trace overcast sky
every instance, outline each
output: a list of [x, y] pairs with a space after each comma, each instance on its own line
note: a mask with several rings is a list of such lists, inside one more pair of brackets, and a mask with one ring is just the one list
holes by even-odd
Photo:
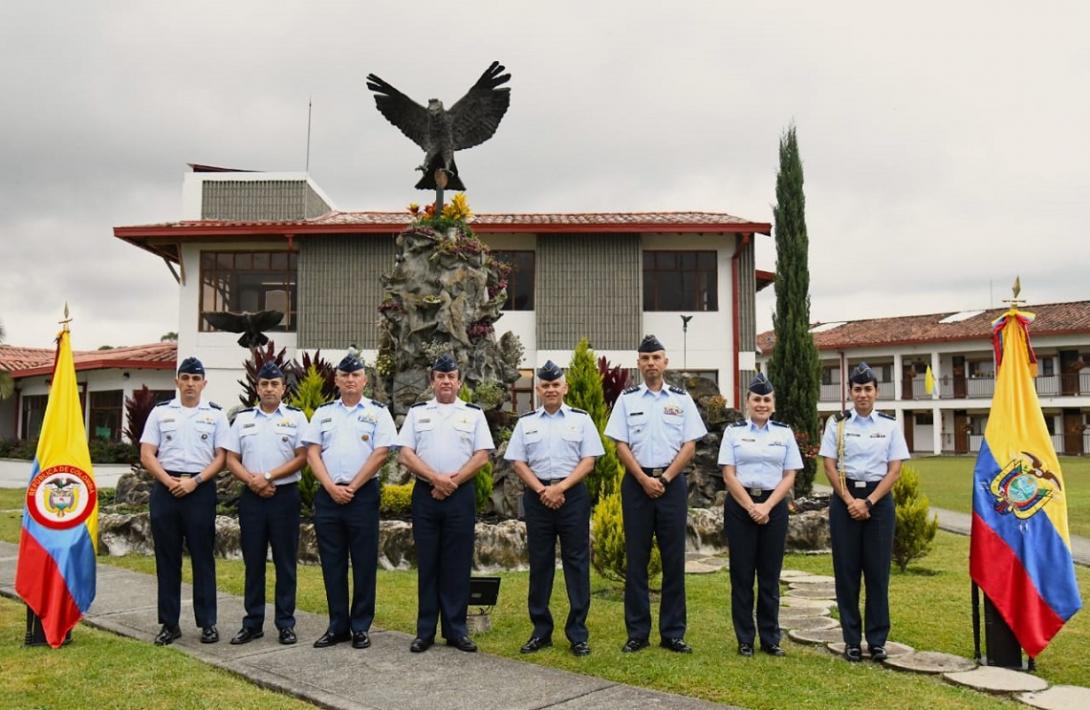
[[[310, 173], [340, 209], [396, 209], [425, 195], [412, 189], [421, 152], [377, 113], [363, 77], [373, 71], [422, 103], [432, 95], [452, 104], [494, 58], [513, 73], [511, 107], [492, 141], [457, 156], [471, 206], [478, 211], [596, 211], [711, 210], [771, 222], [779, 137], [789, 122], [797, 125], [805, 172], [814, 319], [823, 321], [996, 306], [1020, 273], [1025, 297], [1036, 303], [1089, 298], [1086, 211], [1090, 201], [1090, 46], [1086, 3], [917, 2], [895, 8], [876, 2], [684, 2], [601, 1], [409, 3], [403, 2], [64, 2], [5, 0], [0, 6], [0, 318], [9, 344], [47, 346], [66, 299], [73, 309], [76, 348], [153, 342], [177, 327], [177, 285], [160, 259], [113, 238], [112, 227], [178, 219], [185, 162], [265, 170], [300, 170], [304, 167], [307, 97], [314, 100]], [[757, 266], [773, 270], [775, 257], [772, 238], [760, 237]], [[759, 326], [771, 327], [772, 288], [758, 297]]]

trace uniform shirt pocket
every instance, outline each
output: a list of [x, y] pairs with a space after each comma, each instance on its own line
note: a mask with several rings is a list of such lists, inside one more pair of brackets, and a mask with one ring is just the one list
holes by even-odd
[[645, 411], [629, 412], [626, 421], [629, 437], [632, 443], [638, 443], [645, 437], [648, 424], [648, 417]]
[[175, 440], [178, 434], [178, 424], [176, 420], [172, 419], [168, 420], [160, 420], [159, 424], [160, 440], [162, 442], [171, 442]]

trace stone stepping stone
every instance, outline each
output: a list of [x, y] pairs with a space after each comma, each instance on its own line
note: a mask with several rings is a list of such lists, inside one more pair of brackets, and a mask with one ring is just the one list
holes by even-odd
[[800, 577], [810, 576], [810, 573], [804, 571], [791, 569], [782, 569], [780, 576], [781, 581], [789, 582], [794, 580], [795, 578]]
[[827, 599], [814, 599], [791, 595], [787, 595], [780, 598], [781, 606], [796, 608], [815, 609], [826, 609], [835, 606], [835, 601]]
[[978, 666], [973, 660], [951, 654], [931, 651], [917, 651], [909, 654], [897, 656], [892, 655], [885, 661], [886, 665], [898, 670], [935, 674], [961, 672], [972, 670]]
[[794, 641], [801, 643], [826, 646], [831, 643], [838, 641], [842, 641], [843, 636], [842, 631], [839, 627], [806, 631], [793, 629], [788, 632], [788, 636]]
[[813, 631], [837, 628], [840, 626], [837, 620], [826, 616], [817, 616], [815, 617], [799, 617], [795, 619], [788, 620], [780, 619], [781, 625], [789, 630], [806, 631]]
[[831, 586], [819, 585], [791, 585], [789, 591], [790, 596], [800, 597], [814, 599], [824, 599], [835, 600], [836, 597], [835, 588]]
[[1038, 708], [1049, 710], [1067, 710], [1080, 707], [1086, 708], [1090, 706], [1090, 689], [1084, 687], [1067, 685], [1057, 685], [1040, 692], [1022, 693], [1015, 698], [1025, 704]]
[[820, 618], [828, 617], [831, 609], [827, 608], [816, 609], [812, 608], [780, 607], [778, 617], [781, 623], [797, 619]]
[[697, 559], [698, 562], [721, 569], [725, 569], [728, 568], [728, 559], [724, 557], [707, 556]]
[[[906, 645], [895, 642], [891, 642], [887, 641], [885, 648], [889, 657], [904, 656], [913, 653], [914, 649]], [[846, 645], [842, 640], [828, 644], [829, 650], [834, 653], [840, 655], [844, 653]], [[865, 660], [869, 660], [869, 645], [864, 640], [861, 645]]]
[[687, 561], [685, 564], [685, 574], [708, 574], [720, 571], [721, 567], [709, 565], [701, 561]]
[[1007, 668], [987, 666], [982, 666], [971, 671], [948, 673], [943, 674], [944, 678], [955, 684], [986, 692], [996, 693], [1034, 692], [1045, 690], [1048, 686], [1047, 681], [1028, 673]]
[[[835, 581], [834, 577], [826, 575], [805, 574], [800, 576], [793, 576], [786, 580], [792, 585], [799, 584], [823, 584], [834, 585]], [[784, 576], [781, 571], [781, 578]]]

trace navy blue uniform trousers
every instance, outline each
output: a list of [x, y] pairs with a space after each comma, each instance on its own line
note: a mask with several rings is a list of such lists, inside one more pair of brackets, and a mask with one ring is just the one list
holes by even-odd
[[588, 641], [586, 621], [590, 604], [589, 551], [590, 496], [584, 483], [580, 482], [565, 493], [565, 503], [559, 509], [551, 510], [541, 503], [539, 496], [529, 489], [524, 492], [524, 506], [530, 570], [529, 579], [528, 608], [533, 627], [533, 636], [551, 638], [554, 626], [549, 604], [555, 575], [556, 543], [559, 538], [564, 576], [569, 603], [569, 612], [564, 632], [572, 644]]
[[[379, 517], [379, 483], [373, 478], [358, 490], [351, 501], [343, 505], [334, 502], [322, 487], [316, 492], [314, 522], [326, 595], [329, 618], [328, 631], [335, 634], [369, 631], [375, 615]], [[348, 582], [347, 578], [349, 559], [352, 567], [353, 589], [351, 607], [349, 607]]]
[[[895, 520], [895, 508], [891, 493], [887, 494], [874, 505], [867, 520], [857, 522], [851, 518], [843, 501], [834, 495], [830, 503], [830, 531], [838, 609], [845, 644], [859, 646], [863, 629], [859, 610], [860, 574], [864, 577], [866, 591], [865, 612], [865, 635], [869, 646], [885, 646], [890, 628], [888, 590]], [[870, 483], [862, 488], [855, 488], [853, 481], [847, 480], [848, 490], [855, 498], [864, 498], [876, 489], [877, 483]]]
[[150, 518], [156, 562], [158, 616], [160, 624], [175, 626], [179, 625], [183, 540], [190, 553], [193, 578], [193, 604], [197, 627], [214, 626], [217, 622], [215, 565], [214, 554], [216, 499], [215, 480], [199, 484], [191, 494], [178, 498], [174, 497], [166, 486], [157, 481], [153, 485], [149, 500]]
[[650, 633], [651, 621], [648, 578], [648, 566], [651, 556], [653, 535], [659, 547], [662, 563], [662, 590], [660, 604], [659, 629], [662, 639], [684, 638], [687, 618], [684, 575], [687, 522], [687, 478], [682, 474], [665, 486], [665, 493], [657, 499], [650, 498], [632, 475], [627, 473], [623, 477], [621, 492], [626, 555], [625, 620], [628, 636], [632, 639], [647, 639]]
[[244, 603], [246, 611], [243, 627], [253, 631], [262, 631], [265, 615], [265, 596], [267, 551], [271, 545], [275, 574], [275, 624], [278, 629], [289, 629], [295, 626], [294, 616], [296, 597], [300, 502], [300, 495], [297, 482], [277, 486], [275, 494], [267, 499], [259, 496], [247, 488], [243, 490], [238, 506], [241, 538], [241, 546], [245, 569]]
[[418, 596], [417, 637], [431, 640], [435, 635], [437, 621], [441, 621], [442, 636], [449, 640], [469, 636], [466, 622], [469, 598], [471, 570], [474, 549], [476, 508], [475, 487], [471, 481], [459, 487], [452, 495], [441, 501], [433, 498], [431, 485], [417, 479], [413, 489], [412, 504], [413, 537], [417, 555], [418, 573]]
[[[764, 647], [778, 645], [781, 639], [781, 632], [778, 622], [779, 596], [779, 580], [785, 548], [788, 518], [787, 500], [782, 500], [770, 511], [768, 523], [762, 525], [754, 522], [744, 508], [728, 495], [724, 505], [724, 519], [730, 557], [731, 607], [733, 626], [738, 642], [753, 645], [757, 632]], [[759, 496], [750, 496], [754, 503], [764, 503], [772, 493], [766, 489]], [[757, 580], [756, 629], [754, 622], [754, 576]]]

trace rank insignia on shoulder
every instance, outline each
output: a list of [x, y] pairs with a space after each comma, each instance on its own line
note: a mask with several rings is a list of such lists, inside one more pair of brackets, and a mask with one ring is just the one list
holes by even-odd
[[769, 420], [771, 424], [779, 427], [790, 428], [788, 424], [780, 421], [774, 420]]
[[572, 407], [570, 411], [581, 414], [588, 415], [588, 412], [584, 410], [578, 408]]
[[844, 410], [839, 412], [835, 415], [835, 419], [837, 422], [842, 421], [848, 418], [850, 414], [848, 410]]
[[537, 410], [532, 410], [520, 415], [520, 418], [523, 418], [535, 415], [537, 414]]
[[300, 408], [284, 404], [285, 408], [290, 411], [302, 411]]
[[325, 407], [331, 406], [331, 405], [335, 404], [335, 401], [331, 401], [321, 405], [319, 405], [318, 409]]
[[387, 403], [375, 400], [372, 400], [372, 404], [377, 407], [383, 409], [388, 407]]
[[880, 417], [891, 420], [895, 420], [897, 418], [894, 416], [881, 411], [877, 412]]
[[465, 406], [468, 408], [477, 410], [481, 410], [481, 407], [475, 404], [466, 402]]
[[222, 410], [222, 407], [218, 404], [214, 402], [209, 402], [209, 406], [214, 409], [218, 410]]
[[741, 420], [733, 423], [728, 426], [733, 427], [743, 427], [747, 425], [747, 423], [745, 420]]
[[410, 406], [410, 408], [415, 408], [419, 407], [424, 406], [428, 403], [426, 402], [418, 402]]
[[154, 406], [159, 407], [171, 404], [171, 400], [167, 400], [158, 403]]
[[682, 388], [672, 385], [671, 384], [668, 388], [670, 392], [682, 395], [686, 394], [686, 391]]
[[639, 386], [634, 386], [629, 388], [628, 388], [623, 391], [623, 394], [631, 394], [639, 391]]

